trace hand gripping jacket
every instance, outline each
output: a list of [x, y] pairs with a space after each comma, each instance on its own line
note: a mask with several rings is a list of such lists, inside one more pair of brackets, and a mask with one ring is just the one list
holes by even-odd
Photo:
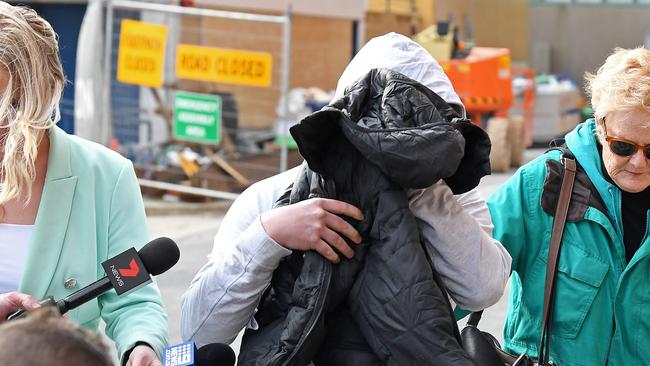
[[351, 222], [363, 237], [362, 245], [352, 245], [355, 250], [355, 258], [333, 265], [315, 252], [296, 252], [284, 259], [274, 273], [271, 285], [262, 297], [256, 317], [260, 329], [246, 331], [240, 352], [239, 365], [359, 365], [474, 365], [460, 346], [458, 331], [447, 297], [421, 243], [416, 221], [408, 206], [407, 189], [427, 187], [443, 178], [456, 193], [465, 192], [475, 187], [481, 177], [489, 173], [489, 139], [482, 129], [459, 117], [453, 109], [431, 90], [401, 74], [385, 69], [375, 69], [345, 90], [345, 95], [324, 109], [309, 116], [290, 129], [308, 165], [277, 204], [290, 204], [313, 197], [327, 197], [346, 201], [360, 208], [366, 216], [362, 222]]

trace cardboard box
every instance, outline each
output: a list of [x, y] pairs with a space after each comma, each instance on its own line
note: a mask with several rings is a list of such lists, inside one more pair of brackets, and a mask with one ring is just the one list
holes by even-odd
[[535, 97], [535, 102], [532, 139], [534, 143], [545, 143], [555, 138], [560, 137], [573, 129], [580, 121], [580, 113], [578, 106], [580, 96], [577, 89], [568, 89], [541, 93], [537, 93]]

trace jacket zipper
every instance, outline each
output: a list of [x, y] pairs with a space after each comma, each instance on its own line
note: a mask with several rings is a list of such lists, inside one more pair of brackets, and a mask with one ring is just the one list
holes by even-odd
[[[331, 265], [326, 262], [325, 273], [324, 287], [323, 289], [317, 303], [317, 310], [310, 320], [310, 324], [307, 331], [297, 344], [292, 353], [285, 361], [282, 365], [284, 366], [289, 365], [292, 359], [298, 352], [301, 348], [306, 339], [307, 339], [313, 330], [317, 321], [323, 312], [324, 304], [328, 294], [331, 280]], [[277, 354], [271, 361], [271, 365], [278, 357], [282, 354]]]
[[[611, 184], [608, 188], [608, 191], [611, 197], [614, 202], [614, 210], [615, 210], [613, 219], [616, 220], [612, 224], [617, 240], [617, 246], [624, 247], [623, 239], [622, 226], [622, 221], [618, 220], [622, 217], [622, 201], [620, 192], [615, 190]], [[618, 274], [619, 278], [629, 264], [625, 258], [625, 253], [622, 253], [622, 257], [618, 256], [619, 252], [615, 247], [615, 253], [619, 262]], [[618, 285], [617, 290], [618, 292]]]
[[648, 234], [650, 234], [650, 211], [649, 209], [645, 216], [645, 235], [641, 241], [641, 243], [645, 243], [648, 238]]

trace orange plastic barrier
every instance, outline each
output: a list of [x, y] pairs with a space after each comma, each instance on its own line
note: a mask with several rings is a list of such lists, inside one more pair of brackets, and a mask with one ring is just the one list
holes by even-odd
[[512, 74], [510, 50], [505, 48], [473, 47], [466, 59], [438, 60], [451, 81], [456, 91], [463, 102], [468, 113], [472, 115], [476, 123], [480, 124], [480, 115], [487, 113], [492, 113], [497, 116], [505, 116], [513, 101], [512, 84]]

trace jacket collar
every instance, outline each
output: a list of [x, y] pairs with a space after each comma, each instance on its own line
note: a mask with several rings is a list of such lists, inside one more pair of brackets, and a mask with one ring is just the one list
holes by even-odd
[[59, 262], [72, 206], [77, 177], [72, 175], [70, 151], [70, 141], [66, 133], [56, 126], [49, 129], [50, 146], [47, 170], [44, 187], [35, 223], [33, 235], [19, 290], [39, 298], [46, 296], [55, 271]]
[[[606, 208], [597, 191], [580, 165], [581, 164], [577, 164], [577, 169], [567, 216], [567, 221], [574, 222], [584, 219], [588, 207], [592, 207], [606, 214]], [[549, 159], [546, 162], [546, 173], [541, 200], [541, 205], [544, 211], [551, 216], [555, 216], [561, 188], [564, 177], [565, 167], [559, 160]]]
[[618, 235], [622, 238], [622, 224], [616, 214], [618, 212], [616, 195], [620, 196], [619, 189], [614, 185], [608, 182], [603, 175], [601, 167], [601, 156], [598, 151], [597, 144], [595, 120], [592, 118], [579, 125], [566, 136], [566, 143], [568, 147], [574, 154], [576, 158], [597, 190], [607, 209], [608, 216]]

